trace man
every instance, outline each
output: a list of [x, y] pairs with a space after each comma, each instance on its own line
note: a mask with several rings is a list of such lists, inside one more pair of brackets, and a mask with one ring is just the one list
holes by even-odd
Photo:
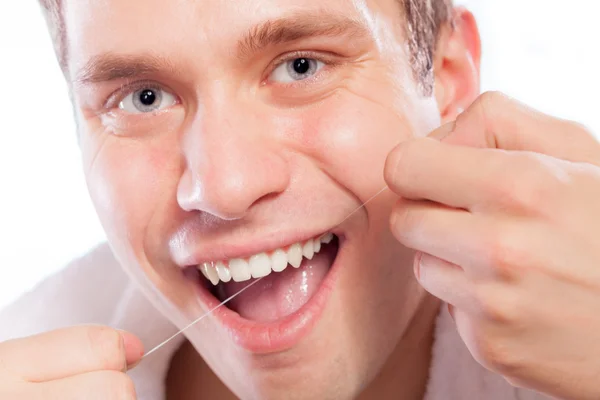
[[[480, 40], [473, 15], [442, 0], [328, 0], [167, 1], [163, 0], [61, 1], [45, 2], [57, 50], [73, 99], [87, 182], [113, 252], [129, 278], [120, 276], [104, 249], [73, 274], [53, 283], [55, 287], [85, 289], [86, 295], [60, 295], [60, 314], [95, 312], [104, 324], [136, 331], [159, 329], [152, 345], [167, 337], [164, 324], [136, 295], [140, 292], [179, 329], [246, 287], [238, 297], [186, 331], [186, 341], [143, 358], [140, 340], [131, 334], [100, 327], [68, 328], [1, 344], [0, 355], [4, 369], [0, 385], [3, 398], [119, 398], [170, 399], [351, 399], [445, 399], [544, 398], [540, 393], [567, 398], [598, 399], [595, 329], [599, 327], [598, 233], [592, 223], [600, 211], [600, 145], [581, 127], [538, 114], [495, 93], [479, 97]], [[31, 298], [12, 311], [37, 321], [44, 313], [30, 313]], [[464, 346], [449, 327], [444, 302], [448, 304]], [[58, 291], [45, 286], [39, 293], [52, 298]], [[131, 368], [137, 387], [124, 372]]]

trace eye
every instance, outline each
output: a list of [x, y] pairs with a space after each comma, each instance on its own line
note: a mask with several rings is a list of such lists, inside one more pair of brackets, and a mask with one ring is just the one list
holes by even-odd
[[160, 110], [175, 105], [177, 101], [175, 96], [159, 88], [145, 87], [128, 94], [119, 104], [119, 108], [126, 112], [134, 114], [149, 113]]
[[270, 80], [281, 83], [291, 83], [291, 82], [304, 80], [316, 74], [324, 65], [324, 63], [315, 59], [302, 57], [284, 62], [275, 69], [270, 76]]

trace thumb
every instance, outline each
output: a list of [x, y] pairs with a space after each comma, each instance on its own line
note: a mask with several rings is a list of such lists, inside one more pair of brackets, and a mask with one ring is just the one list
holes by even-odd
[[130, 370], [134, 368], [140, 363], [144, 353], [144, 347], [140, 339], [134, 335], [128, 332], [119, 330], [122, 338], [126, 356], [127, 370]]
[[526, 151], [539, 153], [573, 162], [584, 162], [600, 165], [600, 144], [588, 130], [578, 124], [546, 115], [499, 93], [484, 93], [472, 105], [453, 122], [445, 125], [433, 132], [430, 136], [449, 144], [460, 145], [479, 148], [495, 148], [512, 151]]

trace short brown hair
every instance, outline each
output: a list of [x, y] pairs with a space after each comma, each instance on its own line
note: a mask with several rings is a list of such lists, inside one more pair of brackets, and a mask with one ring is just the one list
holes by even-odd
[[[452, 0], [398, 0], [401, 4], [405, 14], [406, 21], [405, 25], [411, 53], [411, 63], [417, 80], [423, 87], [425, 94], [430, 95], [433, 87], [433, 57], [437, 40], [443, 26], [451, 23], [452, 15]], [[59, 62], [66, 74], [67, 47], [66, 42], [66, 31], [62, 11], [62, 4], [64, 0], [39, 0], [46, 18]]]
[[432, 95], [434, 78], [433, 73], [433, 58], [437, 42], [443, 27], [448, 26], [452, 27], [453, 12], [452, 14], [453, 0], [399, 0], [402, 4], [405, 15], [405, 24], [413, 70], [418, 83], [422, 85], [422, 89], [426, 95]]

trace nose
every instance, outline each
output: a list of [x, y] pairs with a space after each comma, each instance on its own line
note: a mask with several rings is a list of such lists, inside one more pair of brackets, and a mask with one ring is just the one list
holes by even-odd
[[208, 213], [222, 220], [234, 220], [243, 218], [254, 207], [263, 201], [284, 192], [290, 183], [290, 170], [274, 134], [269, 131], [266, 120], [252, 111], [251, 107], [232, 107], [231, 103], [220, 106], [204, 106], [204, 112], [196, 118], [184, 134], [182, 142], [186, 166], [178, 186], [177, 199], [181, 208], [187, 211], [200, 211]]

